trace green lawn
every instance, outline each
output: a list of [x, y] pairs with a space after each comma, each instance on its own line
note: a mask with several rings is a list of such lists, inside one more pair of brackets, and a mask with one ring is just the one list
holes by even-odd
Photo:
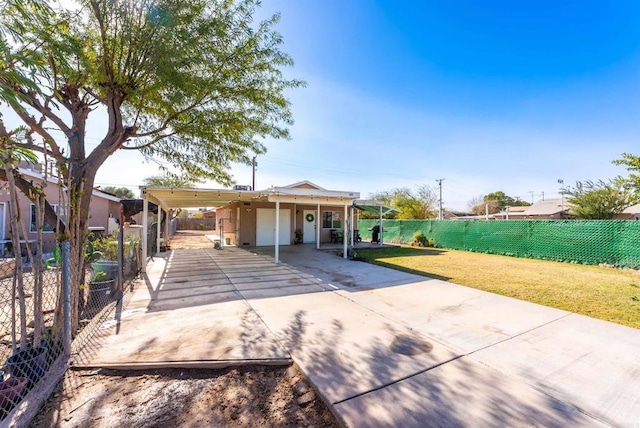
[[358, 253], [369, 262], [417, 274], [440, 279], [458, 284], [565, 310], [640, 329], [640, 272], [628, 270], [527, 259], [443, 249], [402, 247], [387, 249], [363, 250]]

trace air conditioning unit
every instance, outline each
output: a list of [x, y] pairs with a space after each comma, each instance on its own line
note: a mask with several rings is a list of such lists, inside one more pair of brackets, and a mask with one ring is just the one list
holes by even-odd
[[234, 185], [233, 188], [233, 190], [242, 191], [251, 191], [252, 189], [253, 188], [249, 185]]

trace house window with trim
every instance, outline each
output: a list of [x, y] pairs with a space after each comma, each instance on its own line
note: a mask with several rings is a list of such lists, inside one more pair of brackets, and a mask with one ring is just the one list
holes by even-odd
[[323, 211], [323, 228], [328, 229], [338, 229], [342, 228], [342, 214], [337, 211]]
[[[29, 233], [37, 233], [36, 224], [36, 213], [35, 204], [31, 203], [30, 206], [30, 224]], [[65, 214], [64, 210], [59, 210], [59, 204], [50, 204], [54, 210], [60, 217], [61, 222], [65, 222]], [[53, 227], [45, 222], [43, 228], [43, 232], [48, 233], [53, 233]]]

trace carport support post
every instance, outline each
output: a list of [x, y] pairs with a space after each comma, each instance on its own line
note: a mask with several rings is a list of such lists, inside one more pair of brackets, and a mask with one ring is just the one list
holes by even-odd
[[346, 235], [347, 235], [349, 229], [347, 227], [348, 209], [348, 205], [345, 204], [344, 207], [343, 238], [343, 258], [346, 259], [348, 258], [348, 240]]
[[354, 232], [354, 209], [352, 205], [350, 208], [350, 230], [349, 241], [351, 246], [355, 245], [354, 244], [354, 236], [353, 238]]
[[275, 254], [274, 259], [275, 257], [275, 263], [279, 263], [279, 231], [280, 227], [279, 223], [280, 215], [280, 204], [279, 200], [276, 201], [275, 220]]
[[382, 246], [383, 244], [383, 233], [382, 220], [383, 222], [382, 215], [382, 206], [380, 206], [379, 209], [379, 224], [380, 228], [379, 233], [379, 245]]
[[147, 256], [148, 256], [147, 252], [148, 244], [148, 201], [146, 198], [146, 191], [145, 193], [145, 197], [143, 201], [143, 215], [142, 222], [143, 226], [142, 247], [142, 257], [141, 264], [142, 272], [146, 272]]
[[161, 239], [161, 233], [162, 229], [161, 227], [162, 213], [163, 211], [159, 204], [158, 206], [157, 221], [156, 246], [156, 253], [160, 252], [161, 243], [160, 245]]
[[320, 250], [320, 225], [321, 219], [320, 215], [321, 213], [320, 208], [320, 204], [317, 205], [316, 225], [316, 248]]

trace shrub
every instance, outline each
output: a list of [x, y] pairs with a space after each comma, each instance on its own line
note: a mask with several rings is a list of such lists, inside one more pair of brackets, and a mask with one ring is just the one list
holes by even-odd
[[416, 232], [413, 236], [414, 243], [418, 244], [419, 246], [423, 246], [426, 244], [427, 240], [425, 236], [422, 232]]

